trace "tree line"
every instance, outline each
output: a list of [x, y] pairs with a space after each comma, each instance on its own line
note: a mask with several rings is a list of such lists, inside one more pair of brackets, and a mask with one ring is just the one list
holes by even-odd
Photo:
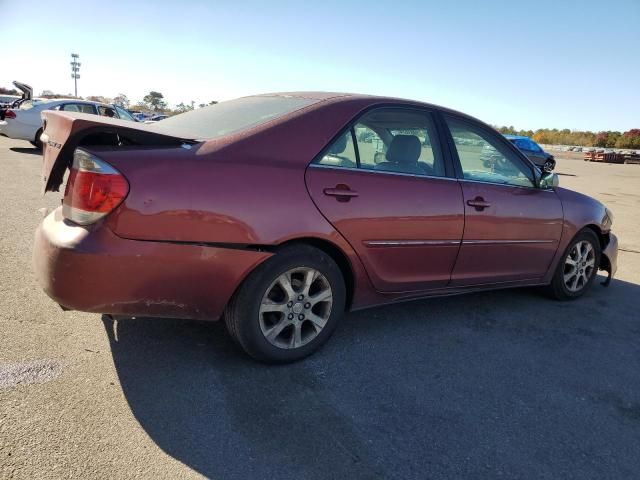
[[582, 146], [610, 148], [635, 149], [640, 149], [640, 129], [632, 129], [625, 132], [613, 131], [603, 131], [599, 132], [583, 131], [574, 131], [567, 129], [550, 129], [524, 130], [517, 130], [512, 126], [494, 127], [503, 134], [508, 134], [526, 136], [541, 144]]

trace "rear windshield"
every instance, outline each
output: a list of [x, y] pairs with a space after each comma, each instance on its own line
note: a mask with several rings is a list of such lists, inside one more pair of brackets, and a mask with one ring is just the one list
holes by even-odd
[[40, 99], [31, 99], [33, 100], [29, 100], [22, 102], [18, 108], [22, 110], [27, 110], [32, 108], [44, 102]]
[[33, 100], [29, 100], [20, 104], [19, 109], [23, 110], [27, 110], [33, 108], [37, 102], [34, 102]]
[[223, 102], [167, 118], [152, 126], [153, 130], [179, 137], [197, 139], [215, 139], [233, 133], [237, 133], [267, 122], [317, 102], [318, 100], [297, 97], [279, 96], [252, 96]]

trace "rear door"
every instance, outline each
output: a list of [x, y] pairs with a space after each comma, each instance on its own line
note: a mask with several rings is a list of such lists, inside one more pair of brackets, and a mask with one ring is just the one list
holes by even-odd
[[[446, 121], [451, 134], [450, 141], [454, 155], [456, 170], [463, 190], [465, 215], [465, 230], [461, 248], [452, 276], [451, 286], [473, 285], [539, 279], [545, 275], [557, 250], [562, 232], [563, 214], [561, 202], [554, 191], [536, 188], [533, 168], [517, 154], [503, 137], [478, 123], [447, 115]], [[501, 158], [490, 164], [481, 161], [481, 152], [488, 144]]]
[[306, 171], [307, 186], [313, 200], [323, 214], [348, 241], [360, 257], [376, 289], [383, 292], [418, 291], [444, 287], [449, 282], [462, 237], [464, 217], [461, 189], [453, 174], [452, 165], [448, 166], [439, 143], [439, 134], [431, 113], [427, 111], [393, 107], [371, 110], [335, 139]]

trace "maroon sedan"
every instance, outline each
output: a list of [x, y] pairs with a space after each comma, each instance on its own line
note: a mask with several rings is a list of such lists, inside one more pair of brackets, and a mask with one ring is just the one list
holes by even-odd
[[[618, 241], [611, 231], [612, 215], [598, 200], [558, 187], [556, 174], [541, 173], [516, 147], [486, 124], [458, 112], [414, 101], [358, 95], [315, 93], [290, 93], [246, 97], [185, 113], [150, 126], [74, 113], [44, 111], [44, 191], [57, 191], [69, 169], [63, 204], [45, 218], [35, 234], [34, 264], [41, 287], [64, 308], [123, 316], [151, 316], [215, 320], [223, 318], [233, 338], [249, 355], [264, 361], [288, 362], [308, 355], [326, 341], [346, 311], [418, 298], [500, 288], [541, 285], [559, 300], [580, 297], [593, 282], [599, 268], [615, 274]], [[482, 162], [482, 151], [490, 147], [501, 157], [497, 162]]]

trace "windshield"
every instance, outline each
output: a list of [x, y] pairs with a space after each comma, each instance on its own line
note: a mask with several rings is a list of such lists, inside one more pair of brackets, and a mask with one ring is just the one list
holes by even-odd
[[116, 110], [120, 119], [132, 121], [137, 121], [132, 115], [122, 108], [116, 105], [113, 106]]
[[152, 129], [165, 133], [195, 139], [215, 139], [230, 134], [240, 132], [283, 116], [287, 114], [317, 102], [317, 100], [305, 98], [281, 96], [254, 96], [252, 97], [245, 97], [212, 105], [168, 118], [154, 125]]

